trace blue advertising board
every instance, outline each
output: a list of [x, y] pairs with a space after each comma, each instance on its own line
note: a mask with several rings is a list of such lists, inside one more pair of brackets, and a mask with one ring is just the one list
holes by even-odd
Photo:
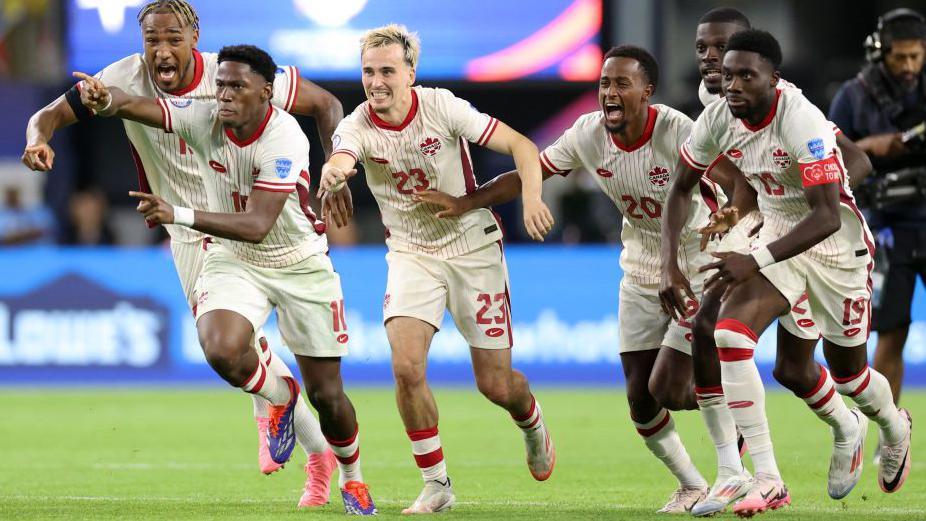
[[[224, 45], [250, 43], [268, 51], [279, 64], [296, 65], [305, 77], [318, 80], [360, 80], [359, 39], [367, 29], [391, 23], [405, 24], [420, 36], [423, 50], [417, 72], [418, 79], [452, 79], [478, 81], [505, 81], [517, 79], [556, 79], [581, 82], [598, 78], [600, 60], [601, 0], [533, 0], [527, 9], [521, 0], [470, 0], [462, 3], [431, 0], [265, 0], [257, 2], [214, 0], [195, 1], [201, 28], [198, 48], [216, 52]], [[136, 17], [145, 0], [69, 0], [68, 5], [68, 47], [70, 69], [93, 73], [125, 56], [141, 51], [142, 40]]]
[[[0, 384], [111, 383], [222, 383], [206, 364], [198, 343], [194, 321], [184, 301], [168, 248], [112, 249], [64, 249], [50, 248], [3, 249], [0, 258], [0, 350]], [[618, 264], [620, 248], [603, 246], [567, 247], [542, 245], [506, 247], [510, 274], [514, 339], [513, 360], [533, 382], [569, 385], [599, 385], [623, 382], [619, 361], [618, 290], [621, 273]], [[381, 320], [386, 271], [384, 246], [333, 248], [331, 255], [342, 278], [350, 343], [348, 356], [344, 360], [345, 379], [352, 384], [385, 384], [391, 381], [388, 344]], [[465, 383], [472, 382], [469, 349], [448, 315], [434, 340], [429, 357], [429, 378], [438, 383]], [[908, 383], [926, 384], [926, 298], [918, 291], [914, 305], [914, 320], [906, 352]], [[761, 337], [756, 357], [763, 374], [768, 378], [774, 358], [774, 328]], [[274, 351], [295, 368], [272, 318], [265, 329]]]

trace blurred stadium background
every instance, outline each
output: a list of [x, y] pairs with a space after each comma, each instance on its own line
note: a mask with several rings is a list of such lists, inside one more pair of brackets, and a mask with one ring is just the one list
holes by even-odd
[[[292, 514], [303, 476], [296, 469], [268, 481], [253, 469], [254, 431], [249, 402], [232, 392], [206, 365], [172, 265], [163, 229], [147, 230], [126, 193], [138, 184], [121, 121], [98, 119], [59, 131], [52, 143], [57, 153], [54, 171], [33, 174], [19, 163], [28, 116], [72, 86], [70, 70], [93, 72], [142, 47], [135, 15], [145, 0], [0, 0], [0, 343], [0, 518], [259, 518]], [[697, 19], [713, 6], [734, 5], [782, 41], [785, 57], [783, 73], [825, 111], [839, 84], [855, 75], [863, 61], [862, 43], [881, 13], [901, 5], [926, 11], [926, 2], [819, 0], [478, 0], [455, 2], [434, 0], [194, 0], [202, 25], [201, 49], [214, 51], [226, 44], [255, 43], [335, 94], [349, 113], [362, 99], [356, 38], [366, 28], [394, 21], [419, 32], [423, 43], [419, 82], [447, 88], [534, 139], [542, 149], [583, 113], [597, 109], [596, 80], [603, 51], [618, 43], [639, 43], [654, 52], [662, 68], [656, 100], [695, 115], [700, 111], [693, 43]], [[561, 456], [552, 487], [536, 485], [524, 473], [520, 441], [504, 416], [469, 387], [439, 390], [444, 438], [462, 507], [472, 519], [648, 518], [671, 491], [670, 477], [645, 449], [628, 421], [618, 354], [619, 215], [587, 173], [545, 183], [545, 197], [558, 222], [545, 244], [528, 244], [516, 202], [498, 209], [506, 228], [514, 317], [515, 362], [541, 390]], [[392, 399], [389, 349], [380, 319], [385, 276], [383, 230], [374, 201], [360, 180], [353, 183], [355, 215], [352, 227], [331, 233], [332, 254], [344, 285], [352, 348], [343, 369], [365, 432], [365, 470], [381, 508], [394, 512], [417, 494], [418, 480]], [[926, 475], [916, 469], [901, 499], [880, 494], [871, 468], [847, 502], [831, 502], [824, 494], [829, 436], [797, 400], [773, 392], [768, 406], [783, 469], [795, 498], [794, 519], [926, 519]], [[468, 349], [448, 318], [432, 347], [428, 372], [435, 385], [471, 384]], [[906, 385], [926, 385], [926, 298], [918, 288], [906, 353]], [[696, 413], [676, 415], [693, 457], [712, 479], [713, 448]], [[473, 147], [477, 176], [481, 182], [514, 166], [508, 160]], [[764, 335], [756, 355], [768, 385], [775, 353], [773, 333]], [[312, 174], [316, 181], [323, 158], [313, 121], [301, 119], [313, 146]], [[915, 415], [925, 413], [923, 392], [907, 392], [903, 398]], [[266, 329], [276, 352], [290, 362], [272, 320]], [[607, 447], [588, 459], [588, 447]]]
[[[138, 181], [121, 121], [98, 119], [59, 131], [52, 143], [57, 153], [55, 169], [47, 175], [32, 173], [20, 164], [26, 122], [32, 113], [70, 87], [70, 70], [94, 71], [141, 48], [136, 15], [144, 0], [7, 0], [1, 3], [0, 55], [0, 231], [0, 382], [11, 384], [96, 383], [219, 382], [205, 364], [171, 264], [163, 229], [147, 230], [126, 194]], [[839, 84], [855, 74], [863, 60], [861, 44], [880, 13], [900, 5], [923, 9], [923, 2], [843, 1], [558, 0], [490, 0], [447, 2], [415, 0], [265, 0], [260, 2], [196, 0], [202, 25], [200, 49], [215, 50], [226, 44], [248, 42], [267, 48], [279, 63], [297, 65], [303, 75], [334, 92], [349, 113], [363, 98], [359, 77], [358, 35], [367, 27], [397, 21], [419, 32], [424, 46], [418, 78], [421, 84], [446, 87], [534, 139], [541, 148], [554, 140], [580, 114], [597, 108], [596, 84], [602, 50], [618, 43], [638, 43], [653, 51], [662, 68], [656, 101], [698, 114], [693, 43], [697, 19], [710, 8], [731, 3], [780, 38], [785, 52], [784, 74], [825, 111]], [[500, 208], [510, 249], [517, 362], [533, 379], [565, 384], [609, 384], [621, 381], [618, 367], [617, 302], [620, 216], [586, 174], [545, 182], [545, 197], [555, 214], [558, 226], [544, 245], [528, 244], [516, 202]], [[362, 182], [354, 182], [355, 220], [351, 228], [331, 232], [332, 253], [344, 280], [353, 351], [346, 363], [349, 383], [389, 383], [390, 373], [380, 308], [385, 279], [383, 232], [375, 204]], [[469, 381], [468, 350], [452, 326], [437, 335], [431, 359], [434, 379], [446, 382]], [[926, 383], [926, 300], [919, 291], [914, 306], [914, 321], [906, 351], [908, 384]], [[510, 160], [477, 148], [473, 148], [477, 175], [482, 182], [512, 167]], [[313, 176], [324, 161], [313, 121], [302, 119], [303, 128], [313, 141]], [[766, 375], [775, 354], [770, 334], [758, 352]]]

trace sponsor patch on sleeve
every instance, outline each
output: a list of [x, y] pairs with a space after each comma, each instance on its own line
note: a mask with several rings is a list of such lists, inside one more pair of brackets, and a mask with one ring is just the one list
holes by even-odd
[[822, 138], [814, 138], [807, 142], [808, 149], [812, 156], [818, 160], [822, 160], [825, 154], [824, 143]]
[[188, 107], [192, 104], [193, 100], [190, 98], [169, 98], [170, 103], [176, 108], [180, 109]]
[[292, 161], [288, 159], [284, 158], [276, 159], [275, 165], [275, 169], [276, 175], [280, 178], [286, 178], [289, 174], [291, 170], [292, 165]]
[[803, 187], [806, 187], [837, 182], [841, 182], [841, 175], [842, 169], [835, 155], [831, 157], [811, 163], [804, 163], [800, 164], [800, 169]]

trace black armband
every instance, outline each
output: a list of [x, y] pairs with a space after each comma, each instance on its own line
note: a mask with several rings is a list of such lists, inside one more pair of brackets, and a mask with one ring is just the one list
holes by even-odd
[[80, 97], [79, 84], [76, 84], [65, 93], [65, 98], [75, 115], [78, 121], [83, 121], [93, 117], [94, 114], [88, 108], [82, 104]]

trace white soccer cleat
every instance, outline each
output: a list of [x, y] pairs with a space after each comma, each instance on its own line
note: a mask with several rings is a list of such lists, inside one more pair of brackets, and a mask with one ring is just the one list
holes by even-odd
[[524, 437], [527, 454], [527, 462], [531, 475], [538, 481], [544, 481], [548, 479], [552, 473], [555, 466], [556, 459], [555, 448], [548, 429], [544, 423], [539, 428], [529, 432], [524, 432]]
[[719, 476], [706, 498], [700, 501], [692, 507], [691, 514], [697, 517], [708, 516], [723, 512], [729, 504], [745, 496], [749, 491], [753, 485], [754, 481], [749, 473], [744, 468], [743, 473], [725, 477]]
[[854, 437], [844, 441], [835, 441], [831, 458], [828, 477], [828, 494], [833, 499], [842, 499], [848, 495], [861, 478], [864, 456], [864, 446], [869, 420], [858, 408], [854, 408], [849, 411], [858, 421], [858, 429]]
[[409, 507], [402, 510], [402, 514], [427, 514], [441, 512], [449, 509], [455, 504], [455, 497], [452, 490], [449, 476], [445, 483], [435, 480], [426, 481], [423, 489], [413, 504]]
[[898, 412], [908, 428], [905, 437], [895, 445], [883, 445], [881, 451], [881, 460], [879, 470], [879, 486], [886, 493], [898, 492], [903, 485], [909, 473], [911, 465], [911, 458], [910, 451], [912, 428], [912, 419], [908, 410], [901, 408]]
[[657, 513], [678, 514], [683, 514], [691, 512], [692, 508], [702, 500], [707, 497], [709, 490], [707, 486], [700, 488], [693, 488], [679, 487], [672, 495], [669, 500]]

